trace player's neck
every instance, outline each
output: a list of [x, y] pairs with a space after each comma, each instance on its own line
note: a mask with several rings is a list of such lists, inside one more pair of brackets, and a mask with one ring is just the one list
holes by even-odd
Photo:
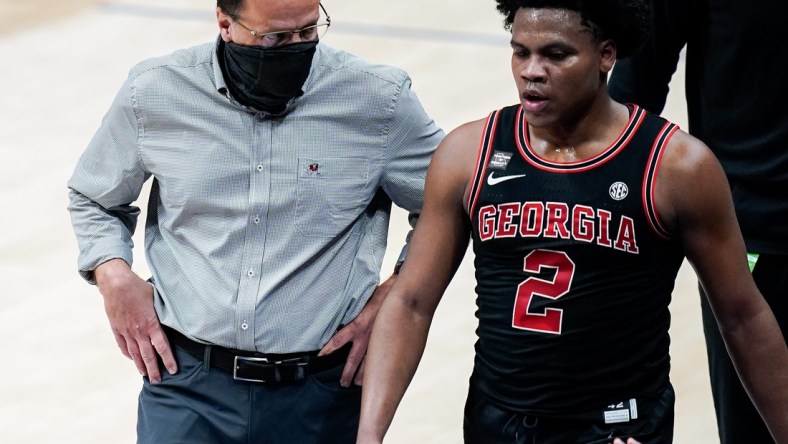
[[571, 162], [580, 161], [594, 157], [606, 149], [614, 142], [626, 125], [629, 119], [629, 113], [627, 108], [610, 99], [606, 93], [579, 114], [550, 126], [538, 127], [529, 126], [529, 138], [531, 147], [541, 156], [552, 161], [561, 162]]

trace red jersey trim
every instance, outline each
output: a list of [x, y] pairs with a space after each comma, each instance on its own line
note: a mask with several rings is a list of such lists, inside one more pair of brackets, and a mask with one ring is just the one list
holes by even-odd
[[639, 106], [632, 104], [632, 111], [627, 125], [622, 131], [615, 142], [595, 157], [578, 162], [564, 163], [550, 161], [539, 156], [531, 147], [528, 135], [528, 125], [521, 105], [518, 110], [515, 128], [515, 140], [521, 156], [534, 167], [550, 172], [565, 173], [573, 173], [586, 171], [604, 164], [615, 156], [626, 147], [645, 119], [646, 111]]
[[678, 126], [668, 122], [663, 127], [654, 142], [648, 160], [648, 164], [644, 176], [642, 191], [642, 201], [644, 206], [644, 210], [651, 228], [658, 236], [666, 240], [671, 240], [673, 233], [667, 229], [658, 213], [655, 198], [655, 188], [656, 180], [666, 146], [674, 133], [678, 130]]
[[479, 146], [475, 168], [475, 175], [472, 184], [468, 200], [468, 214], [472, 221], [476, 205], [483, 183], [491, 153], [491, 148], [497, 127], [500, 110], [495, 110], [488, 116]]

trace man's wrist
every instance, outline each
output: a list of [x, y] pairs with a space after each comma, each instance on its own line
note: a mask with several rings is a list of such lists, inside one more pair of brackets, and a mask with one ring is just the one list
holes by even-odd
[[132, 274], [131, 268], [125, 260], [119, 258], [115, 258], [102, 263], [95, 268], [93, 272], [96, 283], [100, 288], [106, 284], [116, 282], [120, 280], [124, 280], [128, 278], [129, 274]]

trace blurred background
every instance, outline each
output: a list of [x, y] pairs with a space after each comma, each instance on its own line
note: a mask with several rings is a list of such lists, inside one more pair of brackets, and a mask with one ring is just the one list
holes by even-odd
[[[213, 41], [217, 35], [214, 0], [23, 0], [0, 0], [0, 221], [0, 443], [134, 443], [137, 399], [141, 380], [132, 363], [119, 353], [104, 315], [102, 299], [96, 288], [83, 282], [76, 273], [77, 248], [68, 217], [66, 181], [132, 65], [145, 58], [166, 54], [182, 47]], [[415, 0], [381, 1], [323, 0], [333, 23], [323, 42], [357, 54], [370, 61], [400, 66], [412, 76], [414, 88], [428, 112], [446, 131], [518, 100], [509, 69], [508, 37], [492, 0], [450, 2]], [[468, 255], [437, 311], [424, 359], [394, 421], [387, 443], [460, 443], [463, 405], [472, 363], [475, 322], [472, 255]], [[717, 443], [694, 274], [686, 265], [680, 274], [672, 306], [672, 379], [677, 392], [676, 443]], [[383, 273], [391, 271], [407, 228], [404, 212], [395, 210]], [[682, 74], [674, 82], [665, 116], [685, 127]], [[141, 247], [135, 249], [134, 269], [145, 278], [148, 274]], [[142, 246], [142, 229], [134, 239]], [[145, 197], [136, 204], [145, 209]]]

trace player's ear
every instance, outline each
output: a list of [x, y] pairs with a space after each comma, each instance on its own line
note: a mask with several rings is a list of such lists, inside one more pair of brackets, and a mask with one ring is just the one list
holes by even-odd
[[612, 70], [616, 60], [617, 56], [617, 48], [614, 41], [607, 39], [599, 43], [600, 65], [600, 72], [604, 74], [608, 73]]

